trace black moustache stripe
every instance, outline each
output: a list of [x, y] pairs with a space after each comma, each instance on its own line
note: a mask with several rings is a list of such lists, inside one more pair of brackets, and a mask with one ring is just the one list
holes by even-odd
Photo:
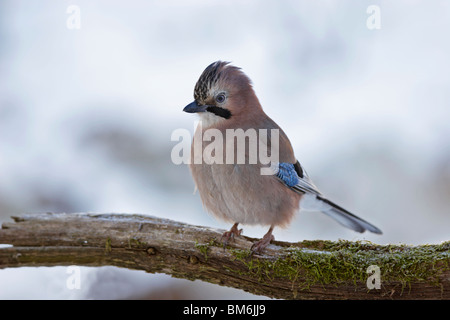
[[218, 116], [228, 119], [231, 117], [231, 112], [227, 109], [215, 106], [208, 106], [206, 109], [206, 111], [210, 112]]

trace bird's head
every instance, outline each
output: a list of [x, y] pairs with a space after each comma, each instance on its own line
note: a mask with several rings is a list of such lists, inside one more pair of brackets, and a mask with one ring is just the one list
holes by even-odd
[[228, 120], [238, 117], [250, 112], [252, 108], [261, 108], [252, 87], [250, 79], [237, 67], [230, 65], [229, 62], [216, 61], [208, 66], [201, 75], [195, 86], [194, 93], [194, 101], [185, 107], [183, 111], [190, 113], [197, 113], [201, 116], [202, 120], [206, 120], [211, 123]]

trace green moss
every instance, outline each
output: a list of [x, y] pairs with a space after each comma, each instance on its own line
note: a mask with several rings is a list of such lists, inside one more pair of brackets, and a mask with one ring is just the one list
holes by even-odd
[[[294, 296], [298, 290], [309, 289], [313, 285], [333, 285], [337, 286], [342, 284], [365, 285], [368, 278], [371, 274], [367, 272], [367, 268], [372, 265], [379, 266], [381, 273], [381, 281], [400, 283], [403, 289], [408, 287], [412, 283], [424, 281], [439, 286], [442, 273], [450, 270], [450, 241], [437, 245], [422, 245], [418, 246], [398, 245], [378, 245], [368, 241], [359, 241], [355, 242], [342, 240], [335, 241], [314, 240], [316, 241], [304, 241], [280, 250], [280, 254], [278, 258], [265, 257], [261, 258], [252, 255], [251, 249], [243, 250], [232, 248], [227, 249], [235, 259], [242, 262], [246, 268], [237, 270], [227, 269], [231, 272], [253, 276], [261, 282], [270, 282], [276, 279], [290, 279]], [[208, 251], [211, 246], [222, 247], [223, 245], [214, 239], [207, 243], [201, 243], [195, 242], [195, 247], [204, 255], [206, 262], [208, 259]]]
[[200, 244], [196, 239], [194, 244], [195, 248], [199, 249], [199, 250], [204, 256], [206, 261], [208, 260], [208, 256], [207, 255], [209, 247], [213, 246], [217, 246], [215, 239], [213, 239], [208, 243]]
[[140, 249], [147, 248], [147, 243], [140, 240], [134, 237], [128, 239], [128, 247], [129, 249], [136, 248]]
[[231, 250], [234, 257], [246, 265], [249, 273], [256, 277], [261, 281], [270, 281], [274, 278], [287, 278], [300, 288], [304, 289], [316, 284], [333, 284], [337, 285], [343, 283], [365, 283], [368, 277], [367, 268], [371, 265], [377, 265], [381, 272], [381, 281], [391, 281], [400, 282], [403, 288], [413, 282], [425, 281], [439, 285], [439, 275], [449, 269], [450, 253], [450, 242], [446, 242], [439, 245], [423, 245], [414, 247], [405, 245], [389, 245], [383, 246], [374, 244], [370, 242], [330, 241], [304, 241], [297, 246], [283, 249], [281, 257], [274, 260], [251, 258], [249, 251]]
[[229, 250], [233, 255], [236, 259], [243, 261], [249, 261], [250, 257], [251, 259], [252, 254], [250, 249], [245, 250], [230, 248]]
[[108, 237], [105, 242], [105, 253], [110, 253], [112, 250], [111, 243], [111, 239], [112, 238]]

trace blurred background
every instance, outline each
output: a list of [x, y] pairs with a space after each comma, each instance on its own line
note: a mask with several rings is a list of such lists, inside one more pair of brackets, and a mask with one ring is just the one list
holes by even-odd
[[[141, 213], [228, 230], [230, 226], [211, 217], [203, 209], [186, 165], [174, 165], [169, 155], [176, 143], [169, 138], [175, 129], [184, 128], [193, 132], [197, 115], [183, 113], [182, 108], [193, 100], [193, 88], [201, 72], [213, 61], [226, 60], [240, 67], [253, 81], [255, 90], [265, 110], [289, 135], [298, 158], [322, 192], [334, 201], [382, 229], [384, 235], [358, 234], [342, 227], [324, 215], [313, 212], [301, 212], [287, 230], [275, 229], [276, 240], [330, 239], [367, 240], [382, 244], [391, 243], [424, 244], [450, 240], [450, 62], [450, 3], [446, 1], [251, 1], [201, 1], [197, 0], [125, 1], [98, 0], [42, 1], [4, 0], [0, 2], [0, 222], [10, 221], [10, 216], [28, 212], [58, 212]], [[67, 267], [0, 269], [0, 299], [197, 299], [260, 298], [237, 290], [202, 283], [110, 267], [81, 269], [81, 286], [79, 290], [67, 288]], [[244, 234], [261, 238], [267, 228], [244, 226]], [[377, 10], [367, 10], [374, 4]]]

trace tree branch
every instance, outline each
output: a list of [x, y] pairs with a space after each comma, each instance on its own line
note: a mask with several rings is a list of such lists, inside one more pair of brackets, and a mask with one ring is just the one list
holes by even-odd
[[[258, 295], [283, 299], [450, 299], [450, 242], [434, 245], [411, 246], [377, 245], [369, 242], [329, 241], [305, 241], [297, 243], [275, 242], [267, 248], [263, 255], [251, 255], [249, 249], [255, 239], [240, 236], [224, 250], [220, 242], [223, 230], [191, 225], [166, 219], [141, 215], [121, 214], [48, 214], [30, 214], [13, 218], [15, 222], [3, 223], [0, 233], [0, 243], [13, 245], [0, 248], [0, 268], [31, 266], [56, 266], [71, 265], [94, 266], [113, 266], [146, 271], [152, 273], [166, 273], [175, 277], [193, 280], [197, 279], [220, 285], [241, 289]], [[379, 282], [380, 289], [375, 288]]]

